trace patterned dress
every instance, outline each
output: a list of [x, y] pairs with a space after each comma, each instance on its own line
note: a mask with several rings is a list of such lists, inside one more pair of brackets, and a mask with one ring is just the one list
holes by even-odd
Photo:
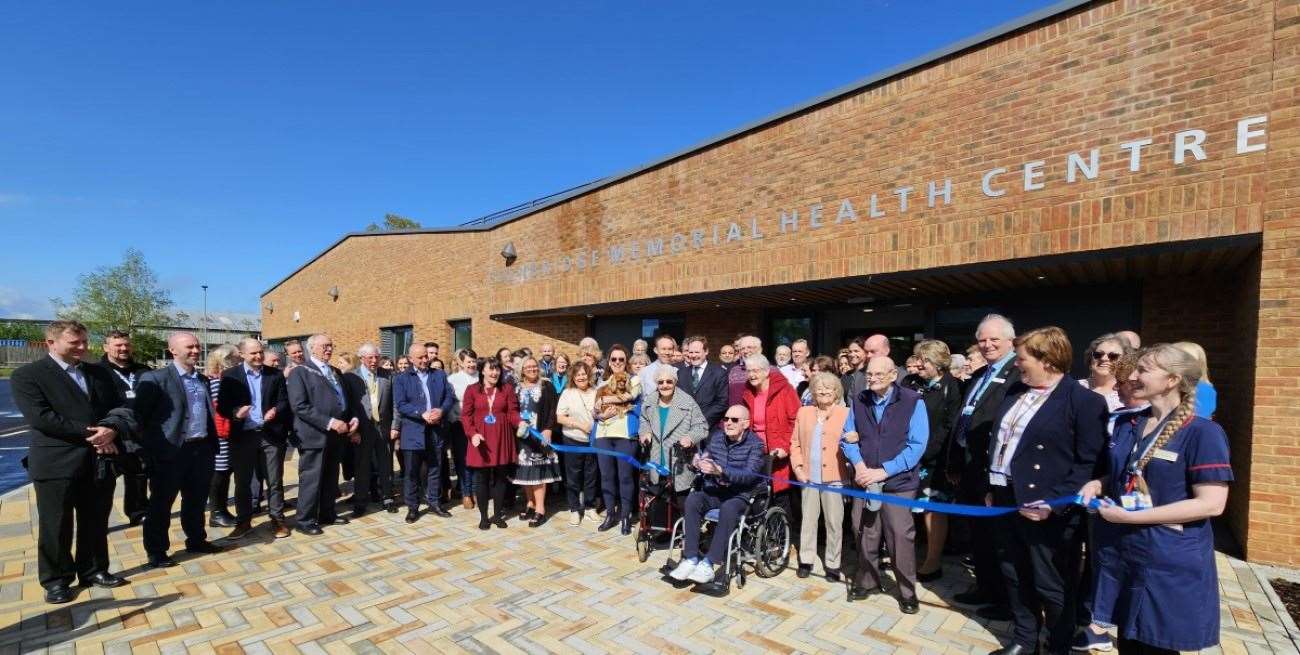
[[[527, 434], [518, 440], [519, 446], [517, 462], [511, 482], [522, 485], [548, 484], [562, 479], [558, 455], [552, 448]], [[515, 388], [518, 397], [520, 416], [539, 432], [550, 429], [553, 439], [559, 437], [560, 433], [555, 424], [555, 411], [559, 398], [548, 380], [543, 379], [534, 385], [521, 384]]]

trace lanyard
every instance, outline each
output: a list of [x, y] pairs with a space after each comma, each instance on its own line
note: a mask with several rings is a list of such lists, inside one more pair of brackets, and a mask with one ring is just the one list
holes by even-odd
[[487, 396], [488, 413], [493, 415], [494, 411], [494, 402], [497, 392], [497, 388], [494, 387], [492, 393]]
[[128, 378], [128, 376], [123, 376], [121, 372], [114, 368], [112, 368], [113, 372], [118, 377], [125, 383], [126, 383], [129, 389], [133, 389], [135, 381], [135, 374], [131, 373]]
[[[1144, 437], [1139, 434], [1127, 459], [1125, 467], [1131, 477], [1140, 475], [1137, 465], [1154, 446], [1155, 442], [1168, 422], [1172, 419], [1173, 411], [1166, 415], [1148, 435]], [[1130, 487], [1132, 482], [1130, 479]]]
[[1004, 461], [1012, 439], [1016, 434], [1018, 429], [1024, 429], [1020, 424], [1022, 420], [1027, 421], [1039, 404], [1045, 400], [1055, 388], [1054, 386], [1039, 393], [1030, 390], [1018, 400], [1012, 411], [1020, 410], [1008, 419], [1004, 419], [998, 438], [998, 451], [993, 469], [1000, 472], [1005, 470]]

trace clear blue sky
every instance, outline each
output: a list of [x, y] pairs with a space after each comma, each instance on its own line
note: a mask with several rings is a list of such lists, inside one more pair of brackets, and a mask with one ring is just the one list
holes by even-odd
[[210, 284], [210, 308], [257, 312], [258, 294], [344, 234], [396, 212], [431, 226], [450, 225], [644, 163], [1050, 4], [1046, 1], [658, 2], [626, 1], [461, 3], [417, 2], [14, 2], [0, 16], [0, 316], [49, 315], [48, 297], [69, 295], [80, 272], [119, 261], [126, 247], [140, 247], [181, 308], [201, 306], [200, 284]]

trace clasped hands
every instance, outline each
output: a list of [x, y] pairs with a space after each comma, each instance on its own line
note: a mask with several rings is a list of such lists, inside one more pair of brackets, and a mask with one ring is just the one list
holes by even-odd
[[859, 462], [854, 466], [854, 482], [864, 488], [876, 483], [883, 482], [889, 477], [883, 468], [868, 468], [865, 463]]
[[89, 435], [86, 440], [95, 450], [97, 454], [109, 455], [116, 454], [119, 452], [114, 443], [113, 443], [117, 436], [117, 431], [112, 428], [101, 426], [88, 426], [86, 429]]

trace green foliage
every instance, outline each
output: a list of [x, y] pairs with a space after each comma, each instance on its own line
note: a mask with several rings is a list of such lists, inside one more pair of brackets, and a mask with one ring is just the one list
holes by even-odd
[[161, 356], [165, 343], [161, 334], [148, 328], [170, 324], [168, 313], [173, 304], [169, 292], [159, 286], [156, 275], [146, 262], [142, 253], [134, 249], [127, 249], [120, 265], [101, 267], [92, 272], [81, 275], [72, 302], [65, 302], [59, 298], [52, 299], [60, 318], [78, 320], [87, 325], [91, 332], [92, 344], [98, 346], [105, 334], [114, 329], [130, 332], [137, 360], [146, 361]]
[[388, 231], [414, 229], [419, 229], [423, 226], [417, 221], [394, 214], [386, 214], [383, 225], [371, 223], [366, 227], [366, 231]]
[[5, 321], [0, 323], [0, 339], [20, 339], [40, 343], [44, 343], [44, 330], [40, 325], [24, 322], [13, 322]]

